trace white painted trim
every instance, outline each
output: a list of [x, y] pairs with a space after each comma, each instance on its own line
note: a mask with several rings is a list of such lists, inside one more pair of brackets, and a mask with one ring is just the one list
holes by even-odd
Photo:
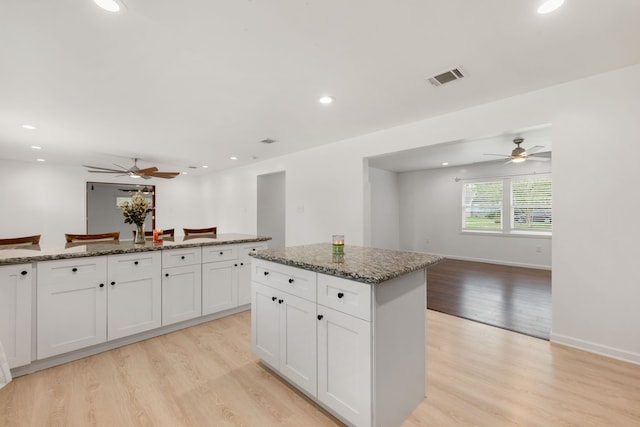
[[519, 263], [489, 259], [485, 259], [469, 257], [465, 257], [450, 255], [438, 254], [445, 257], [445, 258], [458, 260], [478, 262], [501, 265], [519, 267], [538, 269], [545, 270], [552, 270], [551, 266], [533, 264]]
[[564, 335], [551, 332], [550, 337], [550, 341], [556, 344], [563, 345], [603, 356], [631, 363], [640, 365], [640, 353], [635, 353], [620, 349]]

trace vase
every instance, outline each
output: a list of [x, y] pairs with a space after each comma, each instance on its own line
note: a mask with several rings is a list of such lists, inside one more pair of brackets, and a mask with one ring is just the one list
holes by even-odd
[[134, 243], [137, 244], [145, 244], [144, 226], [145, 225], [141, 224], [140, 225], [136, 225], [137, 227]]

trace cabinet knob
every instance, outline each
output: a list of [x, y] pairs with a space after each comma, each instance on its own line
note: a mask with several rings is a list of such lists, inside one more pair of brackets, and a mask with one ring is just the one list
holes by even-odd
[[21, 273], [21, 275], [25, 276], [26, 275], [29, 273], [25, 270], [24, 269]]
[[344, 297], [344, 293], [340, 292], [337, 294], [338, 298], [342, 298]]
[[319, 320], [322, 320], [324, 316], [320, 314], [320, 315], [317, 316], [318, 321]]
[[140, 262], [136, 261], [135, 260], [134, 265], [138, 265], [139, 263]]
[[218, 253], [221, 255], [225, 254], [221, 251], [221, 252]]
[[269, 274], [268, 270], [267, 272], [266, 270], [264, 273], [264, 276], [268, 276]]
[[285, 301], [283, 299], [279, 299], [278, 302], [280, 304], [281, 304]]
[[254, 248], [252, 248], [252, 251], [254, 252], [257, 250]]
[[100, 283], [99, 286], [99, 287], [103, 288], [105, 286], [104, 283]]
[[185, 258], [184, 254], [182, 257], [181, 255], [181, 259], [184, 260]]
[[169, 277], [169, 273], [165, 273], [165, 277]]
[[276, 301], [277, 299], [278, 298], [274, 296], [273, 298], [272, 296], [272, 301]]
[[72, 267], [72, 272], [77, 272], [78, 270], [75, 266], [73, 269]]
[[237, 262], [235, 265], [234, 263], [234, 267], [238, 267], [238, 266]]
[[116, 284], [115, 280], [114, 282], [113, 280], [110, 284], [113, 286]]
[[291, 278], [288, 280], [289, 284], [291, 284], [295, 281], [293, 280], [295, 279]]
[[245, 263], [241, 262], [240, 265], [243, 266], [244, 264]]

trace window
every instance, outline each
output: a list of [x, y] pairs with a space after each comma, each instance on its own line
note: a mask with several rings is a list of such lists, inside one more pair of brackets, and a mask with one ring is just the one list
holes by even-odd
[[552, 178], [548, 175], [542, 177], [538, 176], [523, 176], [468, 182], [463, 183], [462, 190], [462, 231], [483, 231], [505, 233], [520, 233], [543, 234], [552, 232]]

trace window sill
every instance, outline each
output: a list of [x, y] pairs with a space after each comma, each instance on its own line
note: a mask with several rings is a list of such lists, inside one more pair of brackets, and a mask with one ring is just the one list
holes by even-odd
[[542, 231], [537, 232], [514, 230], [506, 232], [501, 231], [479, 230], [462, 230], [461, 233], [463, 235], [476, 235], [480, 236], [503, 237], [533, 238], [548, 239], [552, 239], [552, 232]]

